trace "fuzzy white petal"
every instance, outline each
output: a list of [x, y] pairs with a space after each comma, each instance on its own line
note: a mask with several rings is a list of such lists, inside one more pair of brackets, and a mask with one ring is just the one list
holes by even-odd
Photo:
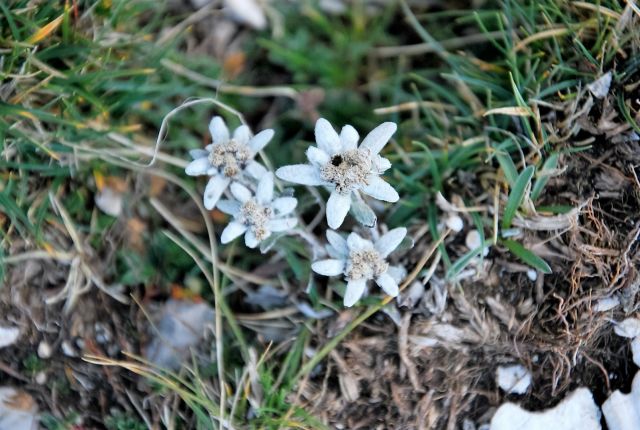
[[328, 200], [326, 210], [327, 221], [330, 228], [335, 229], [339, 228], [342, 224], [351, 206], [351, 197], [350, 193], [346, 195], [341, 194], [333, 190]]
[[212, 210], [215, 206], [224, 191], [228, 186], [230, 182], [230, 179], [226, 177], [217, 175], [210, 178], [205, 189], [204, 194], [204, 205], [207, 210]]
[[281, 219], [276, 219], [268, 221], [267, 226], [268, 230], [275, 232], [281, 232], [289, 230], [293, 228], [297, 225], [297, 218], [283, 218]]
[[240, 204], [238, 201], [226, 199], [220, 199], [216, 205], [217, 209], [227, 214], [235, 217], [238, 216], [240, 209]]
[[269, 204], [273, 200], [274, 182], [274, 178], [272, 173], [268, 172], [262, 176], [258, 184], [256, 192], [256, 198], [259, 204], [264, 205]]
[[361, 149], [368, 149], [372, 155], [378, 154], [386, 144], [397, 129], [396, 123], [390, 122], [386, 122], [378, 126], [367, 135], [360, 146]]
[[250, 248], [256, 248], [259, 243], [259, 242], [252, 230], [247, 230], [247, 231], [244, 237], [245, 239], [245, 245]]
[[271, 206], [274, 211], [279, 215], [286, 215], [290, 213], [294, 210], [297, 205], [297, 199], [293, 197], [279, 197], [281, 198], [276, 198], [273, 202]]
[[223, 119], [219, 116], [214, 116], [209, 125], [209, 130], [211, 134], [212, 138], [212, 143], [214, 145], [227, 143], [229, 140], [229, 131]]
[[327, 153], [320, 149], [314, 146], [310, 146], [306, 152], [307, 157], [311, 163], [321, 167], [330, 161], [330, 157]]
[[248, 175], [257, 180], [261, 179], [261, 178], [267, 171], [267, 169], [259, 163], [253, 160], [247, 164], [247, 165], [244, 170]]
[[407, 272], [405, 268], [401, 266], [390, 266], [387, 270], [387, 274], [389, 274], [395, 282], [399, 284], [406, 276]]
[[345, 125], [342, 129], [340, 134], [341, 150], [344, 151], [356, 149], [359, 138], [359, 135], [355, 128], [350, 125]]
[[324, 247], [327, 253], [331, 258], [340, 259], [344, 259], [348, 256], [336, 250], [332, 245], [328, 244]]
[[372, 158], [374, 167], [378, 173], [382, 174], [383, 173], [391, 167], [391, 162], [387, 159], [379, 155], [378, 155]]
[[283, 166], [276, 171], [276, 176], [281, 179], [290, 182], [305, 185], [315, 186], [324, 184], [324, 181], [320, 177], [319, 170], [315, 167], [308, 164], [300, 164], [296, 165]]
[[366, 279], [360, 279], [358, 280], [352, 280], [347, 283], [346, 289], [343, 302], [345, 307], [351, 307], [361, 298], [364, 293], [366, 286]]
[[340, 150], [340, 139], [333, 127], [326, 119], [321, 118], [316, 122], [315, 129], [315, 138], [319, 148], [330, 155], [337, 154]]
[[373, 244], [371, 241], [364, 239], [356, 233], [351, 232], [347, 238], [347, 244], [350, 251], [359, 251], [366, 250], [374, 248]]
[[239, 202], [244, 203], [251, 199], [252, 195], [251, 191], [247, 188], [239, 183], [235, 182], [231, 184], [230, 190], [232, 194]]
[[207, 157], [205, 157], [196, 159], [189, 163], [185, 169], [185, 173], [190, 176], [195, 176], [202, 175], [206, 174], [211, 165]]
[[265, 129], [260, 132], [250, 139], [248, 145], [253, 152], [256, 153], [262, 150], [270, 141], [274, 135], [274, 130], [270, 129]]
[[246, 232], [247, 226], [241, 223], [235, 221], [231, 221], [225, 228], [222, 233], [221, 238], [221, 243], [226, 244], [230, 242], [241, 235]]
[[249, 141], [251, 137], [251, 132], [248, 126], [244, 125], [242, 125], [235, 129], [235, 130], [233, 134], [233, 139], [237, 142], [241, 144], [246, 145]]
[[200, 158], [204, 158], [208, 157], [209, 153], [210, 152], [205, 149], [193, 149], [189, 151], [189, 154], [193, 160], [199, 159]]
[[336, 251], [340, 254], [344, 256], [348, 256], [349, 252], [346, 239], [343, 238], [340, 234], [335, 231], [331, 230], [327, 230], [326, 235], [327, 239], [329, 243], [334, 249]]
[[405, 237], [407, 233], [407, 228], [402, 227], [391, 230], [379, 238], [375, 245], [376, 250], [378, 251], [383, 258], [387, 257], [393, 250], [395, 250]]
[[376, 282], [383, 290], [386, 294], [392, 297], [396, 297], [399, 292], [398, 284], [396, 282], [389, 274], [385, 272], [376, 278]]
[[399, 196], [395, 189], [377, 175], [370, 175], [368, 179], [369, 183], [361, 188], [362, 192], [376, 199], [389, 202], [396, 202], [399, 200]]
[[324, 276], [337, 276], [343, 273], [345, 268], [345, 261], [337, 259], [327, 259], [312, 263], [312, 270], [317, 273]]

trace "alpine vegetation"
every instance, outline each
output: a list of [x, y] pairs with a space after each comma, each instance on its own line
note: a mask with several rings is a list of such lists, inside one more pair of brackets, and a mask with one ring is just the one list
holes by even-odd
[[254, 196], [248, 188], [236, 182], [232, 183], [230, 187], [231, 194], [234, 199], [221, 199], [217, 206], [219, 210], [232, 216], [233, 219], [222, 232], [221, 243], [226, 244], [243, 234], [246, 246], [250, 248], [255, 248], [261, 242], [269, 237], [275, 232], [283, 232], [294, 228], [297, 223], [297, 218], [291, 215], [297, 205], [297, 200], [293, 197], [282, 197], [274, 198], [274, 180], [272, 172], [267, 172], [260, 179]]
[[316, 147], [310, 146], [306, 153], [309, 163], [280, 167], [275, 173], [279, 178], [289, 182], [312, 186], [326, 186], [331, 193], [327, 203], [326, 215], [329, 228], [336, 229], [341, 226], [350, 208], [358, 221], [368, 227], [374, 227], [376, 220], [375, 215], [362, 199], [360, 192], [379, 200], [394, 202], [399, 201], [399, 194], [379, 176], [392, 166], [388, 159], [379, 156], [380, 152], [397, 129], [396, 123], [388, 122], [383, 123], [370, 132], [358, 147], [359, 134], [351, 125], [344, 125], [339, 136], [327, 120], [321, 118], [316, 122], [315, 131]]
[[215, 207], [219, 199], [232, 182], [247, 183], [250, 179], [259, 180], [266, 171], [265, 167], [254, 160], [255, 155], [267, 145], [274, 135], [274, 131], [270, 129], [264, 130], [252, 137], [249, 127], [242, 125], [235, 129], [231, 138], [229, 130], [221, 117], [215, 115], [208, 126], [212, 137], [212, 143], [203, 149], [192, 150], [190, 154], [194, 160], [185, 169], [186, 174], [192, 176], [208, 175], [210, 178], [204, 191], [204, 205], [206, 209], [211, 210]]
[[[365, 202], [361, 193], [383, 201], [394, 202], [399, 200], [399, 194], [379, 176], [391, 167], [391, 162], [379, 154], [398, 127], [394, 123], [386, 122], [378, 126], [365, 137], [360, 145], [358, 132], [351, 125], [345, 125], [339, 135], [327, 120], [321, 118], [315, 123], [316, 146], [309, 147], [306, 152], [309, 164], [292, 165], [279, 168], [275, 173], [279, 178], [291, 182], [312, 186], [324, 186], [331, 192], [326, 207], [327, 223], [331, 229], [325, 233], [329, 244], [323, 247], [304, 225], [299, 225], [298, 214], [294, 213], [298, 203], [297, 198], [275, 194], [274, 174], [252, 159], [274, 136], [273, 130], [265, 130], [252, 137], [248, 126], [239, 126], [230, 138], [229, 131], [222, 118], [216, 116], [211, 120], [209, 128], [214, 142], [204, 149], [190, 151], [194, 160], [185, 168], [188, 175], [210, 175], [204, 194], [205, 207], [210, 210], [215, 207], [232, 218], [221, 234], [220, 243], [226, 244], [243, 235], [246, 247], [255, 248], [276, 233], [292, 233], [305, 240], [312, 249], [313, 259], [328, 254], [331, 258], [314, 262], [311, 267], [313, 272], [327, 276], [343, 276], [347, 283], [343, 301], [346, 307], [353, 306], [364, 294], [369, 280], [373, 280], [388, 295], [394, 297], [399, 293], [399, 283], [405, 275], [404, 267], [388, 265], [387, 258], [405, 238], [408, 229], [402, 227], [391, 230], [382, 236], [371, 230], [374, 241], [368, 240], [353, 232], [344, 238], [334, 230], [341, 226], [350, 209], [358, 221], [371, 229], [377, 220], [374, 212]], [[263, 244], [261, 251], [266, 252], [271, 247]], [[268, 244], [276, 242], [272, 237]]]
[[404, 274], [404, 269], [400, 266], [390, 266], [386, 260], [390, 253], [394, 251], [404, 239], [407, 233], [407, 229], [403, 227], [391, 230], [379, 238], [375, 243], [362, 237], [355, 233], [350, 233], [346, 240], [334, 230], [328, 230], [326, 234], [328, 242], [327, 251], [332, 258], [318, 261], [312, 264], [312, 271], [325, 276], [343, 276], [347, 283], [343, 305], [350, 308], [364, 295], [368, 280], [373, 280], [388, 296], [396, 297], [400, 291], [398, 285]]

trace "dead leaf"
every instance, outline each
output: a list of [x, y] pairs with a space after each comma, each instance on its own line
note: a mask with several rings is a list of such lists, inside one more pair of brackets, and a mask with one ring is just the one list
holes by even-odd
[[223, 64], [223, 69], [225, 76], [231, 79], [235, 79], [239, 75], [245, 70], [246, 62], [246, 53], [239, 51], [237, 52], [233, 52], [226, 55]]

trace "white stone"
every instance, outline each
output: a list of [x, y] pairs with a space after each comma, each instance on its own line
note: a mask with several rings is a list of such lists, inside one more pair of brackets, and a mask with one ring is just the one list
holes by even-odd
[[207, 303], [201, 302], [182, 301], [169, 299], [161, 310], [159, 320], [155, 327], [154, 336], [147, 348], [144, 350], [145, 358], [160, 367], [174, 370], [179, 369], [184, 362], [189, 362], [191, 349], [197, 346], [205, 334], [206, 326], [214, 322], [214, 311]]
[[37, 350], [38, 356], [43, 359], [47, 359], [51, 357], [52, 353], [52, 348], [48, 342], [44, 340], [39, 343]]
[[640, 337], [637, 337], [632, 340], [631, 344], [632, 354], [633, 360], [636, 365], [636, 366], [640, 367]]
[[445, 222], [446, 226], [456, 233], [460, 232], [463, 228], [464, 227], [464, 223], [461, 217], [457, 215], [453, 214], [448, 216]]
[[107, 186], [104, 186], [95, 196], [95, 203], [98, 208], [106, 214], [114, 217], [118, 217], [122, 213], [123, 205], [123, 194]]
[[616, 295], [611, 297], [606, 297], [598, 300], [593, 308], [594, 312], [605, 312], [615, 308], [620, 304], [620, 300]]
[[0, 326], [0, 348], [6, 347], [11, 345], [16, 342], [19, 336], [20, 332], [19, 328], [15, 327], [4, 327]]
[[600, 419], [602, 414], [594, 401], [591, 392], [586, 388], [579, 388], [566, 397], [561, 403], [554, 407], [540, 412], [530, 412], [513, 403], [506, 403], [499, 407], [491, 421], [490, 430], [601, 430]]
[[43, 371], [39, 371], [35, 376], [35, 382], [40, 385], [44, 385], [47, 381], [47, 376], [45, 372]]
[[532, 281], [536, 281], [538, 276], [538, 275], [537, 271], [533, 269], [529, 269], [526, 273], [528, 278]]
[[636, 430], [640, 429], [640, 372], [635, 375], [632, 385], [631, 393], [624, 395], [618, 389], [606, 400], [602, 406], [602, 410], [609, 430]]
[[62, 342], [61, 347], [63, 354], [69, 357], [76, 357], [77, 353], [74, 348], [69, 341], [66, 340]]
[[519, 364], [514, 365], [504, 366], [498, 367], [496, 374], [497, 385], [504, 391], [508, 393], [519, 394], [524, 394], [528, 389], [531, 383], [531, 374], [525, 367]]
[[467, 234], [465, 238], [465, 243], [466, 247], [470, 250], [473, 250], [481, 246], [482, 244], [480, 233], [475, 229], [471, 229]]
[[609, 92], [610, 87], [612, 80], [612, 75], [611, 70], [603, 75], [595, 81], [587, 85], [588, 88], [595, 97], [601, 99], [605, 97]]
[[640, 336], [640, 321], [636, 318], [627, 318], [614, 326], [614, 331], [617, 335], [628, 338], [634, 338]]
[[15, 430], [33, 430], [39, 428], [37, 420], [37, 415], [38, 409], [36, 401], [26, 392], [10, 387], [0, 387], [0, 429]]

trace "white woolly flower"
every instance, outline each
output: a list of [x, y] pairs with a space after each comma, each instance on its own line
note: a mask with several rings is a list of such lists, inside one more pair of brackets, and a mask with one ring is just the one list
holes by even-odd
[[[327, 120], [322, 118], [317, 121], [315, 128], [316, 147], [309, 147], [306, 154], [310, 164], [304, 164], [285, 166], [278, 169], [275, 174], [283, 180], [304, 185], [328, 187], [331, 191], [326, 210], [328, 224], [333, 229], [337, 229], [343, 222], [352, 204], [352, 197], [360, 201], [359, 191], [376, 199], [391, 202], [398, 202], [399, 194], [379, 176], [390, 167], [391, 163], [385, 158], [381, 157], [379, 153], [398, 127], [393, 122], [385, 122], [370, 132], [358, 147], [359, 134], [351, 125], [344, 125], [339, 136]], [[371, 214], [372, 222], [375, 223], [375, 215]]]
[[312, 271], [325, 276], [336, 276], [343, 275], [347, 283], [344, 299], [344, 306], [351, 307], [363, 296], [368, 280], [375, 280], [376, 284], [383, 289], [386, 294], [393, 297], [397, 296], [399, 292], [398, 284], [404, 275], [404, 268], [397, 266], [389, 266], [386, 260], [389, 254], [395, 250], [405, 237], [407, 232], [406, 228], [401, 227], [391, 230], [382, 236], [374, 243], [369, 240], [364, 239], [356, 233], [351, 233], [346, 240], [339, 234], [332, 230], [328, 230], [326, 235], [329, 243], [326, 250], [332, 258], [312, 263]]
[[292, 197], [280, 197], [274, 198], [274, 178], [272, 173], [268, 172], [261, 177], [254, 197], [248, 188], [236, 182], [231, 183], [230, 188], [231, 193], [236, 200], [221, 199], [218, 203], [218, 209], [234, 218], [223, 231], [221, 237], [221, 243], [226, 244], [243, 234], [245, 235], [245, 243], [247, 247], [254, 248], [273, 233], [286, 231], [296, 226], [298, 220], [291, 215], [297, 204], [297, 200]]
[[192, 176], [207, 175], [211, 176], [204, 191], [204, 207], [209, 210], [213, 209], [224, 192], [232, 181], [242, 181], [244, 173], [255, 179], [260, 179], [266, 170], [263, 166], [254, 160], [255, 155], [267, 145], [274, 135], [274, 131], [270, 129], [264, 130], [252, 137], [249, 127], [242, 125], [234, 130], [232, 137], [222, 117], [214, 116], [208, 126], [212, 137], [212, 143], [204, 149], [191, 150], [190, 154], [194, 160], [185, 169], [186, 174]]

